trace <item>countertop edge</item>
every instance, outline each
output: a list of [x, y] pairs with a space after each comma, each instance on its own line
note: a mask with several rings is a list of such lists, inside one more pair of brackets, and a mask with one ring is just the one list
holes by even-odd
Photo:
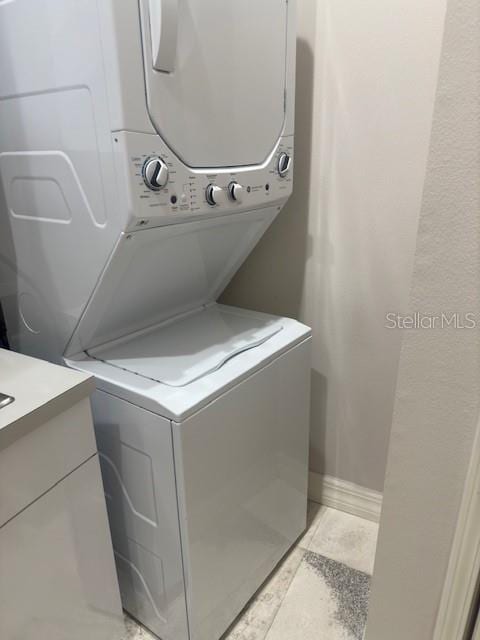
[[29, 433], [42, 424], [53, 418], [83, 399], [88, 398], [95, 389], [95, 381], [93, 375], [52, 398], [39, 407], [20, 417], [0, 429], [0, 450], [7, 448], [15, 441]]

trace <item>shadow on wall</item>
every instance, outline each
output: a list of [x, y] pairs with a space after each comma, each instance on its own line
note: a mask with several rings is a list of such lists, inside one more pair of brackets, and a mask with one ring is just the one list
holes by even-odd
[[308, 234], [308, 217], [310, 193], [311, 157], [311, 149], [313, 134], [313, 53], [309, 44], [301, 39], [297, 40], [295, 151], [294, 188], [292, 197], [221, 296], [220, 302], [264, 312], [298, 318], [300, 314], [305, 274], [305, 266], [311, 250]]
[[324, 473], [325, 467], [325, 459], [327, 420], [328, 380], [326, 376], [322, 374], [316, 369], [312, 367], [311, 372], [311, 396], [310, 419], [311, 429], [309, 459], [309, 466], [310, 470], [320, 473]]

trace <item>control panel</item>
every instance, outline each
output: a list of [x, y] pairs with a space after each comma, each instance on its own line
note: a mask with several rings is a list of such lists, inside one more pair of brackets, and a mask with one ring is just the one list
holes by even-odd
[[291, 193], [293, 184], [293, 136], [287, 136], [280, 139], [278, 146], [262, 166], [221, 169], [189, 169], [168, 149], [159, 136], [128, 132], [113, 133], [116, 164], [120, 177], [119, 187], [124, 190], [122, 201], [128, 203], [130, 222], [127, 229], [173, 223], [183, 219], [225, 214], [271, 206], [285, 201]]

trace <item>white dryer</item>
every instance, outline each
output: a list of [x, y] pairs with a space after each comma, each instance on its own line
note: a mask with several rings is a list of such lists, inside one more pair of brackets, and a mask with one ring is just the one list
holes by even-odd
[[294, 0], [44, 0], [14, 0], [0, 4], [0, 297], [12, 348], [94, 374], [98, 385], [93, 408], [118, 573], [125, 608], [164, 640], [214, 640], [224, 631], [304, 528], [306, 516], [310, 330], [296, 321], [218, 305], [217, 298], [290, 196], [292, 189], [295, 47]]

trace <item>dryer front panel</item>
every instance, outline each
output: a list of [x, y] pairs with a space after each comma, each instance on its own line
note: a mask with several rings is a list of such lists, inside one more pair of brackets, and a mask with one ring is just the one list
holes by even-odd
[[283, 130], [285, 115], [288, 4], [287, 0], [182, 0], [140, 0], [147, 100], [150, 117], [158, 133], [185, 164], [191, 167], [231, 167], [262, 164], [273, 150]]

